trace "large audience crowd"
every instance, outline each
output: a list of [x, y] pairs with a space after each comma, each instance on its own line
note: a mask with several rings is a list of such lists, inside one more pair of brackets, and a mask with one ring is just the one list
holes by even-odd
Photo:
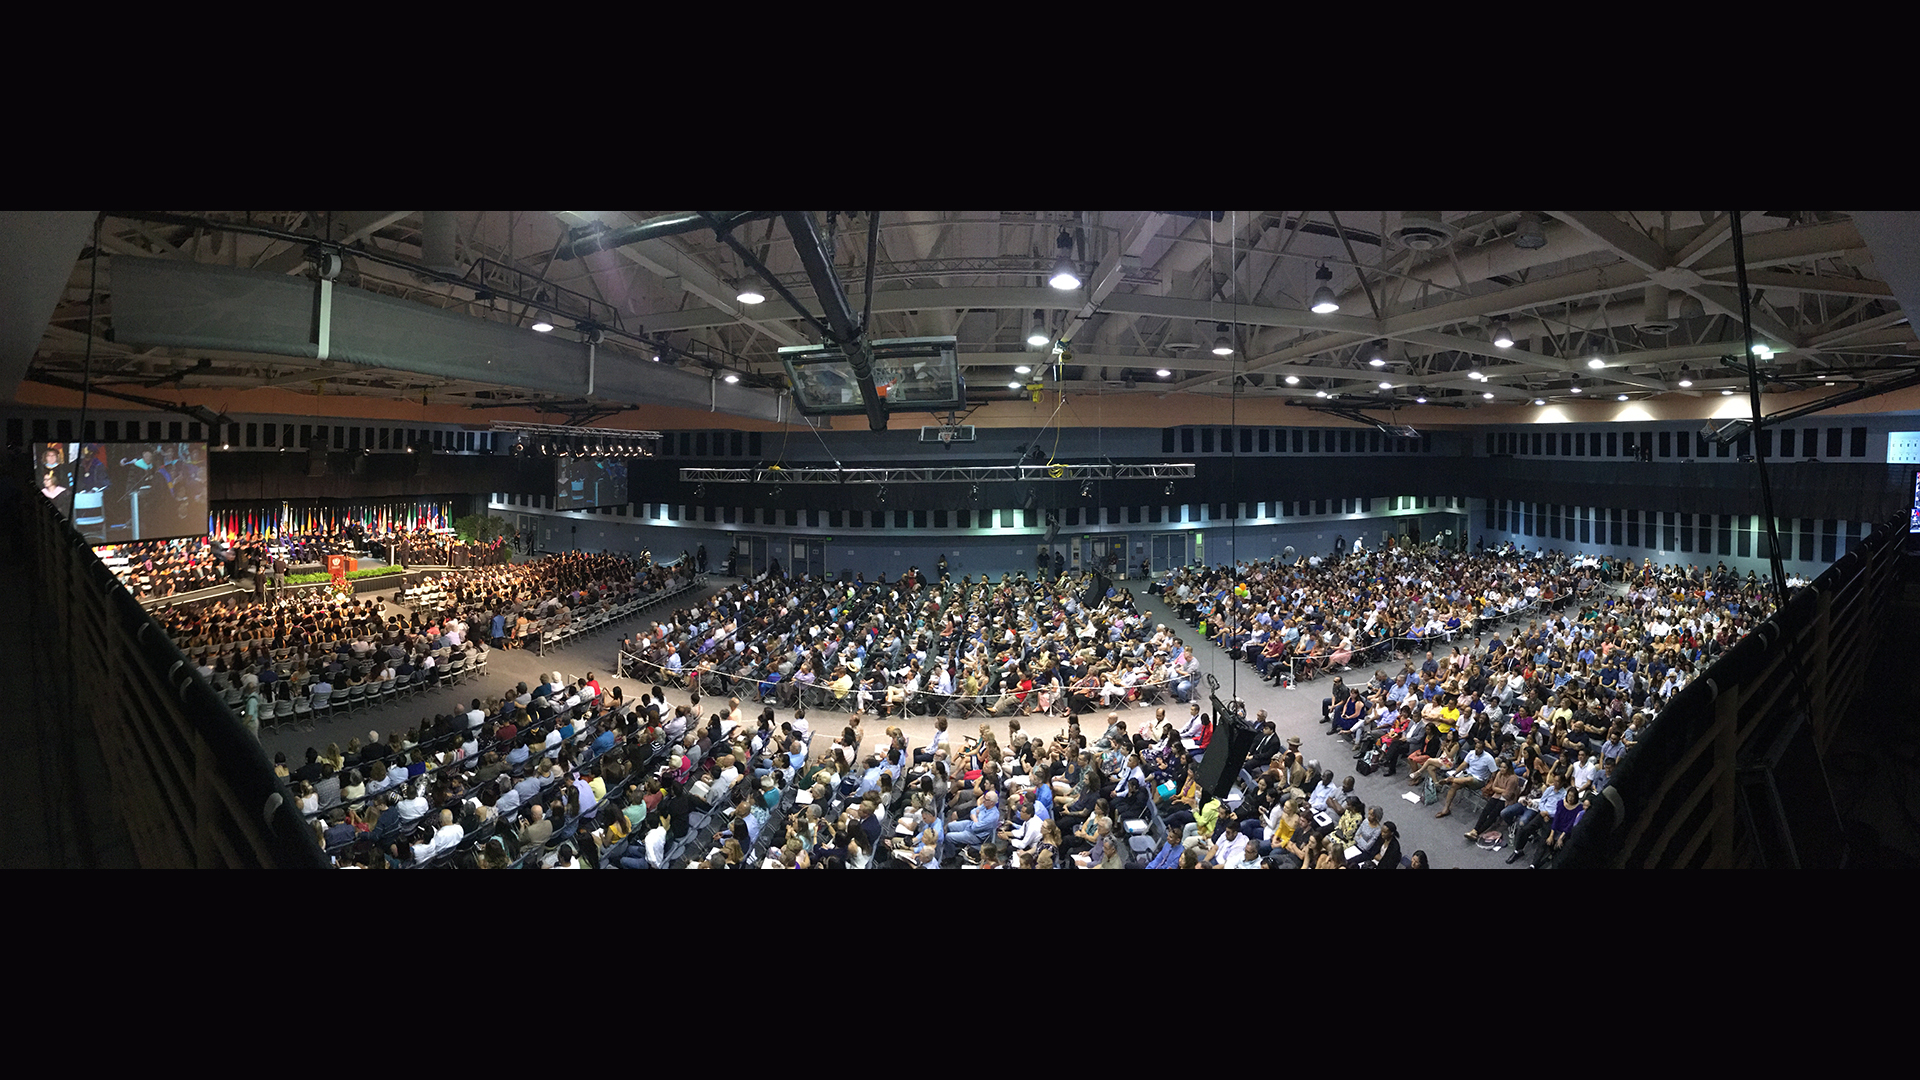
[[[1329, 731], [1350, 740], [1358, 771], [1393, 776], [1403, 765], [1438, 817], [1448, 817], [1462, 792], [1478, 791], [1478, 814], [1463, 837], [1519, 860], [1542, 838], [1535, 866], [1550, 860], [1572, 825], [1668, 700], [1773, 609], [1766, 584], [1726, 569], [1640, 564], [1507, 548], [1469, 553], [1417, 548], [1179, 571], [1157, 586], [1222, 649], [1282, 686], [1368, 663], [1382, 665], [1359, 687], [1335, 674], [1320, 711]], [[1271, 862], [1311, 866], [1327, 856], [1295, 845], [1275, 855], [1271, 844], [1291, 819], [1341, 843], [1347, 865], [1380, 838], [1380, 807], [1367, 808], [1354, 794], [1351, 775], [1336, 785], [1334, 769], [1308, 770], [1281, 756], [1250, 761], [1269, 770], [1258, 781], [1270, 816], [1245, 836]]]
[[[1077, 576], [930, 581], [915, 568], [893, 581], [765, 578], [732, 585], [650, 623], [620, 644], [621, 673], [655, 685], [635, 701], [593, 679], [548, 679], [364, 745], [318, 752], [289, 773], [322, 841], [343, 866], [722, 868], [1425, 868], [1424, 852], [1402, 853], [1397, 828], [1332, 769], [1310, 761], [1262, 715], [1239, 798], [1223, 801], [1201, 788], [1198, 769], [1216, 724], [1193, 685], [1196, 661], [1182, 634], [1144, 618], [1130, 593]], [[1466, 791], [1477, 792], [1466, 838], [1544, 863], [1667, 700], [1770, 610], [1766, 589], [1725, 569], [1634, 566], [1557, 555], [1405, 548], [1333, 558], [1184, 569], [1155, 584], [1201, 637], [1286, 685], [1332, 677], [1320, 711], [1329, 729], [1352, 742], [1355, 772], [1399, 775], [1442, 817]], [[446, 576], [441, 605], [396, 622], [372, 604], [261, 614], [229, 632], [343, 640], [432, 646], [473, 634], [510, 646], [523, 617], [547, 623], [683, 584], [682, 572], [614, 556], [578, 554]], [[889, 721], [905, 711], [937, 717], [931, 743], [912, 748]], [[949, 736], [949, 724], [968, 715], [984, 721], [973, 738]], [[217, 628], [247, 619], [238, 608], [202, 619]], [[1157, 710], [1130, 732], [1128, 705]], [[1341, 668], [1378, 666], [1350, 687]], [[1103, 724], [1082, 734], [1082, 716], [1105, 713]], [[687, 704], [669, 703], [668, 687], [686, 690]]]

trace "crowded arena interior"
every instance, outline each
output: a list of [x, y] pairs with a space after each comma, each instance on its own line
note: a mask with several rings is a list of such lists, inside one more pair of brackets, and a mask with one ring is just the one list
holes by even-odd
[[[8, 543], [26, 573], [18, 655], [107, 680], [61, 692], [84, 723], [35, 728], [19, 783], [99, 828], [56, 830], [9, 865], [273, 866], [342, 869], [1387, 869], [1886, 865], [1913, 830], [1884, 826], [1854, 752], [1866, 669], [1881, 662], [1920, 528], [1920, 348], [1901, 302], [1920, 287], [1920, 222], [1868, 212], [118, 212], [8, 214]], [[91, 768], [105, 803], [63, 796]]]

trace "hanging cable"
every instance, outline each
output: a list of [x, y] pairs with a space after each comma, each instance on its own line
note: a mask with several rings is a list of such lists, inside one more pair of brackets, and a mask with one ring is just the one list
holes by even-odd
[[1777, 611], [1784, 611], [1787, 601], [1787, 589], [1764, 445], [1760, 438], [1762, 421], [1761, 384], [1755, 361], [1753, 326], [1751, 312], [1751, 295], [1748, 285], [1741, 212], [1730, 211], [1731, 233], [1741, 305], [1742, 324], [1751, 408], [1755, 466], [1759, 479]]
[[[1238, 481], [1238, 449], [1240, 437], [1237, 427], [1238, 364], [1240, 360], [1237, 283], [1237, 247], [1238, 241], [1237, 210], [1231, 213], [1229, 295], [1233, 317], [1229, 340], [1235, 349], [1230, 356], [1230, 429], [1234, 440], [1230, 456], [1229, 494], [1237, 500], [1241, 490]], [[1233, 565], [1238, 566], [1237, 530], [1239, 503], [1232, 503], [1229, 519], [1229, 546], [1235, 547]], [[1231, 696], [1238, 701], [1237, 681], [1240, 664], [1236, 663], [1231, 666]]]
[[[88, 303], [87, 332], [84, 347], [82, 397], [76, 443], [83, 444], [88, 441], [86, 425], [89, 418], [91, 378], [91, 359], [95, 333], [98, 269], [100, 257], [100, 236], [104, 213], [97, 213], [93, 230]], [[68, 480], [69, 504], [67, 514], [68, 521], [77, 531], [77, 478], [70, 473]], [[69, 468], [73, 469], [77, 462], [69, 458]]]

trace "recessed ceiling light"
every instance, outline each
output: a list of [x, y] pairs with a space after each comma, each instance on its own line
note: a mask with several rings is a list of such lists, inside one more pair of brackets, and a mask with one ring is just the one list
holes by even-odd
[[1300, 381], [1299, 376], [1290, 374], [1286, 376], [1284, 381], [1289, 385], [1297, 385]]
[[552, 331], [554, 327], [552, 324], [543, 320], [535, 322], [531, 325], [531, 329], [536, 332], [545, 333]]
[[1170, 369], [1161, 368], [1156, 371], [1157, 377], [1164, 378], [1170, 377], [1171, 373]]
[[1028, 365], [1019, 365], [1014, 368], [1015, 374], [1025, 375], [1031, 373], [1032, 368]]

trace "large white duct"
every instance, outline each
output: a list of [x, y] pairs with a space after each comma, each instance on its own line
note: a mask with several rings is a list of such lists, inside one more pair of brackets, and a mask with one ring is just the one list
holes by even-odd
[[423, 217], [422, 240], [422, 263], [427, 267], [442, 272], [455, 272], [459, 269], [456, 256], [457, 225], [454, 211], [422, 211]]

